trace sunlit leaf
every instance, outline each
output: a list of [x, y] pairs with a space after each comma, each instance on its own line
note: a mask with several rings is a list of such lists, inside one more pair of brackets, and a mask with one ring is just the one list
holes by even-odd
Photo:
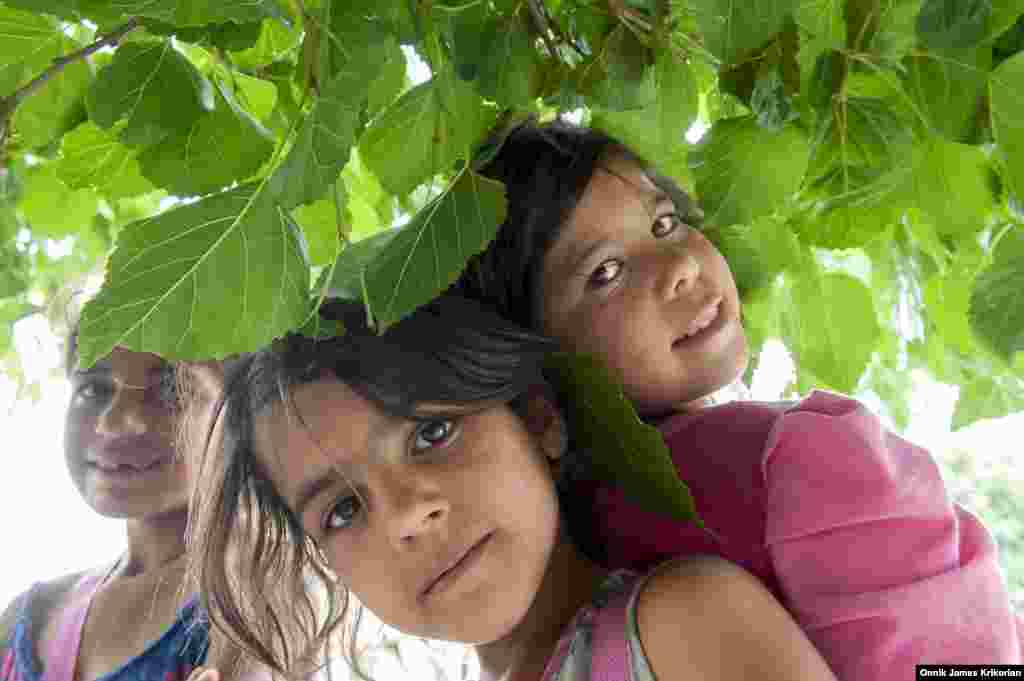
[[[368, 307], [379, 328], [384, 329], [430, 300], [454, 281], [470, 257], [481, 251], [494, 237], [505, 216], [506, 202], [502, 185], [465, 169], [452, 187], [421, 210], [410, 222], [399, 229], [393, 238], [379, 237], [379, 250], [363, 274]], [[347, 277], [360, 270], [362, 263], [350, 261], [362, 250], [345, 249], [336, 267], [336, 278]]]
[[1002, 381], [989, 377], [978, 377], [962, 386], [953, 416], [951, 428], [957, 430], [978, 420], [989, 418], [998, 418], [1017, 412], [1024, 411], [1024, 381]]
[[303, 322], [309, 310], [308, 291], [309, 267], [302, 253], [298, 228], [287, 214], [279, 210], [259, 186], [250, 184], [180, 207], [124, 229], [109, 261], [103, 290], [84, 307], [81, 323], [80, 355], [82, 366], [90, 366], [117, 345], [176, 359], [219, 358], [260, 348]]
[[114, 135], [87, 121], [62, 137], [61, 157], [57, 165], [57, 173], [61, 180], [73, 189], [91, 187], [108, 198], [114, 200], [127, 196], [133, 196], [150, 192], [156, 188], [141, 173], [136, 156], [138, 151], [118, 142]]
[[981, 97], [983, 96], [992, 59], [991, 46], [970, 49], [916, 54], [905, 59], [908, 92], [920, 113], [926, 120], [932, 131], [956, 142], [969, 141], [969, 137], [974, 131]]
[[380, 180], [384, 187], [394, 194], [406, 194], [436, 173], [451, 171], [459, 159], [467, 160], [472, 157], [472, 146], [495, 121], [497, 113], [481, 105], [481, 99], [471, 84], [458, 79], [452, 79], [446, 88], [440, 80], [432, 79], [409, 90], [376, 118], [363, 134], [359, 144], [364, 161]]
[[737, 119], [724, 119], [714, 125], [691, 156], [691, 164], [697, 183], [697, 191], [708, 220], [721, 225], [750, 222], [777, 209], [799, 185], [806, 169], [810, 150], [808, 140], [799, 129], [791, 125], [778, 132], [772, 132], [758, 125], [752, 117]]
[[310, 264], [317, 266], [326, 266], [336, 261], [339, 255], [342, 236], [347, 239], [352, 225], [345, 220], [346, 211], [345, 190], [344, 183], [339, 179], [337, 183], [337, 202], [333, 191], [323, 198], [311, 203], [297, 207], [291, 214], [302, 230], [308, 247]]
[[90, 189], [71, 190], [59, 179], [55, 168], [52, 164], [31, 169], [26, 178], [24, 195], [18, 206], [35, 234], [52, 238], [60, 238], [75, 233], [91, 222], [97, 208], [97, 195]]

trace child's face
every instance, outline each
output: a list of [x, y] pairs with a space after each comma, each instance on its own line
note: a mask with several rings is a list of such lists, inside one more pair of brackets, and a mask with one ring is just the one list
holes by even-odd
[[737, 290], [728, 265], [718, 251], [698, 230], [689, 227], [676, 216], [673, 202], [656, 187], [635, 163], [614, 157], [596, 172], [555, 244], [545, 256], [539, 289], [543, 331], [571, 350], [598, 354], [618, 373], [630, 398], [642, 414], [654, 415], [683, 407], [734, 381], [745, 368], [747, 355]]
[[111, 354], [87, 370], [75, 369], [71, 377], [72, 395], [65, 421], [65, 458], [74, 483], [88, 504], [102, 515], [121, 518], [137, 518], [185, 510], [188, 500], [188, 469], [181, 457], [175, 457], [173, 442], [175, 420], [173, 394], [168, 389], [173, 377], [170, 367], [158, 356], [115, 348]]
[[[416, 422], [386, 414], [339, 381], [326, 378], [294, 389], [294, 411], [279, 404], [256, 418], [257, 451], [280, 495], [323, 551], [334, 574], [372, 612], [388, 624], [415, 636], [477, 644], [502, 639], [521, 622], [539, 589], [558, 536], [558, 505], [551, 471], [524, 422], [505, 406], [447, 420]], [[454, 572], [438, 582], [440, 574], [458, 562]]]

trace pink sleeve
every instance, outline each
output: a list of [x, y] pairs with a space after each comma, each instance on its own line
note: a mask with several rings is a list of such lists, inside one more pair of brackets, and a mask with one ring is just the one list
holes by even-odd
[[781, 417], [769, 438], [763, 462], [766, 490], [766, 541], [788, 607], [843, 681], [914, 678], [915, 663], [1013, 663], [1021, 661], [1021, 636], [990, 534], [972, 514], [950, 503], [938, 467], [928, 452], [886, 431], [866, 408], [849, 398], [818, 392]]

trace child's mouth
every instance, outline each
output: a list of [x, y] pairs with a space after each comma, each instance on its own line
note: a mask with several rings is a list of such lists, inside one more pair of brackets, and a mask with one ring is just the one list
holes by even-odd
[[119, 461], [100, 458], [87, 461], [88, 466], [98, 471], [105, 477], [117, 479], [125, 479], [140, 476], [160, 469], [173, 460], [173, 454], [169, 454], [150, 461]]
[[675, 341], [674, 346], [680, 345], [699, 336], [708, 329], [719, 317], [722, 300], [722, 296], [715, 296], [712, 300], [700, 309], [687, 328], [683, 336]]

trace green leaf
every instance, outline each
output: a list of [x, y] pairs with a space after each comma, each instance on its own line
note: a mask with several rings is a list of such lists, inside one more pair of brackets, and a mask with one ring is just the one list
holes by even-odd
[[656, 90], [656, 99], [642, 109], [624, 112], [605, 110], [596, 110], [590, 124], [606, 131], [633, 149], [648, 161], [665, 171], [671, 161], [668, 157], [674, 150], [686, 145], [685, 134], [697, 117], [699, 108], [697, 83], [689, 65], [677, 60], [668, 50], [659, 54], [653, 70], [654, 83]]
[[230, 22], [242, 23], [256, 21], [280, 14], [273, 0], [181, 0], [173, 2], [156, 2], [145, 0], [4, 0], [10, 5], [37, 12], [44, 12], [71, 21], [86, 19], [103, 26], [137, 16], [154, 19], [177, 26], [194, 26]]
[[671, 455], [659, 431], [641, 421], [613, 375], [601, 361], [594, 356], [559, 352], [551, 355], [545, 364], [545, 371], [560, 394], [561, 402], [569, 406], [568, 416], [577, 447], [587, 453], [587, 473], [618, 487], [644, 510], [669, 516], [682, 522], [692, 522], [703, 528], [688, 487], [679, 477]]
[[[0, 6], [0, 98], [9, 95], [45, 70], [53, 60], [82, 47], [48, 18]], [[83, 97], [91, 79], [91, 71], [83, 61], [70, 63], [57, 75], [51, 78], [29, 97], [23, 100], [15, 111], [12, 126], [20, 145], [26, 148], [36, 148], [45, 146], [78, 123], [84, 116]]]
[[[505, 217], [506, 205], [503, 184], [477, 175], [467, 168], [447, 191], [432, 201], [399, 230], [394, 238], [387, 240], [364, 273], [365, 299], [372, 317], [382, 331], [443, 291], [456, 279], [470, 257], [482, 251], [493, 238]], [[345, 249], [336, 268], [343, 273], [359, 270], [359, 264], [351, 265], [347, 259], [350, 249]]]
[[841, 392], [852, 393], [867, 367], [878, 341], [880, 330], [870, 290], [859, 280], [847, 274], [835, 273], [816, 275], [812, 272], [805, 271], [798, 274], [792, 284], [791, 305], [782, 310], [785, 345], [793, 352], [800, 373], [810, 373], [818, 382]]
[[502, 108], [528, 105], [533, 96], [535, 66], [537, 54], [533, 44], [533, 38], [517, 17], [495, 15], [488, 10], [485, 4], [479, 4], [470, 10], [459, 12], [453, 20], [454, 55], [457, 72], [466, 80], [476, 80], [482, 96], [499, 104]]
[[1024, 410], [1024, 384], [1020, 381], [1000, 381], [988, 376], [982, 376], [974, 379], [962, 386], [952, 419], [952, 430], [957, 430], [976, 421], [987, 418], [998, 418]]
[[989, 21], [992, 11], [992, 0], [924, 0], [916, 25], [918, 37], [924, 47], [932, 49], [958, 49], [971, 47], [978, 44], [987, 36]]
[[728, 263], [742, 297], [751, 292], [771, 284], [777, 274], [801, 259], [800, 248], [795, 236], [781, 220], [766, 216], [748, 225], [737, 224], [724, 227], [713, 227], [705, 230], [705, 234], [722, 254]]
[[1006, 176], [1012, 193], [1019, 201], [1024, 201], [1024, 119], [1019, 112], [1024, 111], [1024, 54], [1020, 54], [1004, 62], [990, 75], [989, 90], [993, 132], [998, 150], [1006, 166]]
[[754, 3], [739, 3], [732, 0], [692, 0], [691, 5], [705, 39], [706, 48], [727, 64], [735, 63], [744, 51], [759, 48], [782, 29], [785, 19], [799, 7], [798, 0], [765, 0]]
[[848, 8], [859, 7], [857, 12], [848, 11], [848, 36], [851, 44], [857, 46], [862, 50], [875, 53], [887, 60], [898, 60], [913, 50], [917, 44], [917, 21], [925, 0], [848, 0]]
[[125, 228], [109, 261], [103, 289], [84, 308], [81, 320], [80, 359], [86, 368], [118, 346], [154, 353], [170, 359], [193, 360], [215, 358], [256, 350], [305, 321], [308, 310], [309, 267], [303, 256], [300, 232], [290, 217], [275, 207], [267, 193], [251, 183], [175, 209]]
[[366, 100], [369, 87], [381, 68], [380, 60], [387, 57], [389, 43], [382, 43], [375, 48], [353, 57], [344, 65], [338, 64], [336, 74], [322, 89], [311, 111], [304, 120], [288, 155], [271, 178], [271, 188], [286, 209], [316, 200], [334, 183], [349, 157], [360, 112]]
[[0, 42], [0, 97], [6, 96], [30, 80], [45, 68], [53, 58], [61, 53], [64, 37], [57, 24], [49, 18], [33, 13], [25, 12], [0, 5], [0, 34], [3, 38]]
[[12, 300], [0, 300], [0, 356], [4, 356], [13, 350], [13, 329], [14, 323], [32, 311], [32, 306], [23, 302]]
[[1008, 361], [1012, 361], [1013, 354], [1024, 350], [1024, 307], [1021, 303], [1021, 294], [1024, 289], [1024, 230], [1017, 228], [1003, 236], [997, 245], [992, 265], [978, 276], [970, 296], [970, 318], [972, 327], [987, 344]]
[[778, 132], [769, 131], [758, 125], [753, 117], [723, 119], [716, 123], [691, 155], [691, 164], [697, 184], [698, 193], [708, 221], [721, 225], [750, 222], [773, 212], [797, 189], [806, 169], [810, 151], [807, 139], [799, 129], [790, 124]]
[[581, 70], [580, 91], [590, 95], [594, 103], [609, 110], [620, 111], [638, 109], [651, 105], [657, 95], [651, 63], [650, 50], [624, 25], [619, 25], [605, 38], [601, 50], [594, 59]]
[[187, 132], [202, 114], [213, 109], [215, 104], [213, 91], [209, 83], [182, 54], [174, 49], [169, 40], [129, 42], [118, 48], [112, 62], [100, 71], [88, 93], [86, 102], [90, 117], [101, 127], [109, 128], [125, 117], [127, 121], [120, 138], [127, 144], [154, 144], [169, 135]]
[[[32, 284], [32, 276], [31, 265], [27, 257], [12, 243], [0, 245], [0, 299], [10, 298], [26, 292]], [[0, 307], [4, 302], [0, 300]]]
[[943, 273], [934, 275], [926, 282], [924, 290], [926, 307], [929, 319], [944, 342], [960, 353], [967, 354], [975, 351], [968, 317], [969, 305], [974, 274], [969, 268], [960, 266]]
[[363, 285], [365, 272], [381, 254], [388, 244], [402, 232], [399, 228], [389, 228], [347, 245], [338, 257], [328, 291], [328, 296], [360, 301], [364, 298]]
[[344, 221], [345, 209], [345, 194], [344, 183], [339, 179], [337, 183], [337, 189], [340, 205], [337, 205], [333, 194], [309, 204], [300, 206], [292, 212], [292, 216], [301, 228], [308, 247], [310, 264], [314, 266], [327, 266], [336, 261], [339, 255], [342, 237], [347, 238], [352, 225]]
[[277, 105], [278, 89], [276, 85], [270, 81], [236, 73], [233, 76], [233, 82], [236, 88], [235, 97], [245, 110], [249, 112], [259, 121], [263, 121], [269, 118]]
[[73, 234], [89, 224], [96, 212], [98, 204], [96, 195], [91, 189], [71, 190], [58, 178], [55, 166], [50, 164], [33, 167], [27, 174], [23, 195], [19, 205], [21, 212], [35, 234], [57, 239]]
[[968, 142], [976, 129], [976, 119], [992, 62], [992, 51], [990, 46], [962, 50], [916, 54], [905, 59], [908, 93], [933, 133], [939, 134], [954, 142]]
[[979, 147], [948, 142], [934, 138], [919, 147], [904, 187], [910, 199], [937, 229], [940, 235], [957, 238], [975, 234], [985, 227], [990, 214], [995, 205], [992, 182], [992, 170], [984, 153]]
[[138, 158], [142, 172], [153, 184], [177, 195], [183, 196], [207, 194], [254, 175], [270, 157], [274, 148], [274, 139], [259, 123], [238, 106], [230, 92], [219, 83], [215, 87], [216, 104], [213, 110], [201, 115], [188, 130], [173, 134], [142, 151]]
[[407, 81], [407, 68], [406, 57], [400, 46], [392, 42], [387, 58], [383, 65], [377, 78], [370, 84], [368, 92], [367, 111], [371, 117], [376, 115], [392, 103], [406, 87]]
[[484, 106], [472, 84], [453, 78], [447, 88], [436, 78], [410, 89], [373, 121], [363, 134], [359, 144], [364, 161], [386, 189], [395, 195], [405, 195], [435, 174], [452, 170], [458, 160], [472, 158], [472, 145], [483, 136], [496, 119], [495, 110]]
[[260, 35], [255, 44], [247, 49], [235, 51], [230, 54], [231, 61], [241, 69], [256, 70], [283, 59], [288, 55], [296, 51], [301, 39], [301, 30], [296, 26], [290, 26], [278, 20], [268, 19], [262, 22]]
[[140, 173], [136, 150], [119, 143], [114, 135], [87, 121], [62, 137], [61, 156], [56, 166], [59, 178], [71, 189], [92, 188], [111, 200], [152, 192], [156, 188]]

